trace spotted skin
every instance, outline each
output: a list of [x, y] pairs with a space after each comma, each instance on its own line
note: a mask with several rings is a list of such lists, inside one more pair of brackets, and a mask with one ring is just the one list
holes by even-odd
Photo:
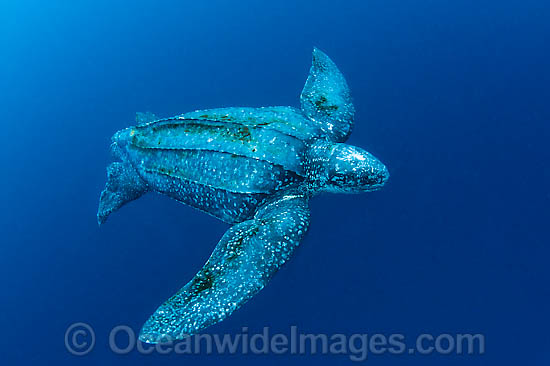
[[323, 52], [314, 49], [312, 67], [301, 97], [301, 109], [289, 107], [237, 108], [222, 108], [190, 112], [170, 118], [160, 119], [150, 113], [137, 114], [138, 125], [116, 132], [111, 147], [115, 160], [108, 168], [108, 180], [99, 200], [98, 223], [103, 224], [112, 212], [148, 192], [156, 192], [198, 209], [232, 225], [219, 242], [206, 264], [182, 289], [160, 306], [145, 324], [140, 334], [141, 342], [156, 343], [179, 339], [194, 334], [226, 318], [265, 286], [273, 275], [290, 257], [303, 238], [309, 225], [308, 200], [320, 192], [347, 193], [369, 192], [381, 188], [390, 176], [381, 162], [365, 150], [344, 143], [352, 129], [354, 112], [348, 87], [337, 67]]
[[290, 257], [305, 234], [309, 224], [309, 211], [307, 207], [307, 198], [303, 196], [286, 196], [259, 209], [253, 218], [231, 227], [225, 234], [204, 266], [191, 281], [159, 308], [143, 327], [140, 336], [141, 341], [152, 343], [183, 338], [187, 335], [195, 334], [203, 329], [224, 319], [230, 314], [264, 287], [274, 274]]

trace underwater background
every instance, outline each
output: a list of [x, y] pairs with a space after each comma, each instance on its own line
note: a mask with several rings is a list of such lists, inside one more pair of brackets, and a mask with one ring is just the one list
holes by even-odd
[[[319, 334], [404, 334], [409, 345], [420, 334], [484, 334], [484, 354], [371, 354], [362, 363], [377, 365], [501, 364], [550, 365], [550, 269], [550, 147], [550, 2], [539, 0], [437, 1], [433, 0], [311, 1], [0, 1], [1, 210], [0, 285], [0, 356], [3, 365], [49, 364], [60, 365], [290, 364], [351, 364], [350, 355], [234, 354], [115, 354], [108, 345], [112, 327], [125, 324], [137, 332], [151, 313], [199, 270], [229, 225], [160, 195], [149, 194], [117, 211], [100, 229], [96, 221], [98, 199], [105, 182], [111, 134], [135, 123], [135, 113], [150, 111], [162, 117], [213, 107], [284, 105], [299, 106], [299, 94], [307, 77], [314, 45], [329, 54], [346, 77], [356, 106], [356, 124], [348, 143], [367, 149], [385, 163], [392, 175], [387, 185], [378, 192], [356, 195], [321, 195], [311, 201], [312, 219], [309, 232], [296, 254], [260, 293], [229, 318], [204, 332], [222, 334], [253, 333], [288, 333], [293, 325], [301, 332]], [[64, 340], [68, 327], [77, 322], [89, 323], [96, 333], [95, 349], [83, 357], [68, 352]]]

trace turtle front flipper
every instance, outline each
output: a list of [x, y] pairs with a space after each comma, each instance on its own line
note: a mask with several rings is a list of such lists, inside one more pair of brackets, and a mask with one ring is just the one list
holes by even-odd
[[352, 131], [354, 116], [354, 107], [352, 103], [350, 91], [344, 77], [332, 60], [325, 53], [314, 47], [312, 63], [309, 76], [301, 94], [301, 107], [306, 116], [315, 122], [319, 123], [322, 130], [327, 135], [329, 139], [335, 142], [344, 142]]
[[288, 195], [259, 209], [254, 218], [231, 227], [224, 235], [214, 250], [208, 261], [189, 283], [162, 305], [157, 310], [146, 323], [140, 333], [140, 340], [149, 343], [157, 343], [180, 339], [197, 333], [207, 327], [223, 320], [263, 288], [275, 273], [291, 256], [303, 237], [309, 225], [309, 211], [306, 197]]

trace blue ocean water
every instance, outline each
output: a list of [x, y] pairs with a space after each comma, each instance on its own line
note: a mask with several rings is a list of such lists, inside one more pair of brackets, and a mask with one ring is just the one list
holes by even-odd
[[[540, 0], [508, 1], [273, 1], [21, 1], [0, 2], [0, 103], [2, 116], [0, 277], [3, 291], [0, 307], [1, 357], [4, 365], [51, 364], [116, 365], [231, 364], [351, 364], [349, 354], [206, 354], [141, 354], [136, 349], [124, 356], [111, 351], [109, 335], [114, 326], [125, 325], [137, 331], [155, 308], [189, 280], [203, 264], [228, 225], [160, 195], [148, 195], [124, 207], [99, 229], [95, 217], [108, 163], [110, 137], [115, 131], [133, 124], [137, 110], [169, 116], [200, 108], [277, 105], [299, 106], [298, 97], [307, 76], [313, 45], [323, 49], [342, 70], [353, 93], [357, 124], [348, 142], [371, 151], [388, 166], [392, 178], [380, 192], [358, 195], [322, 195], [311, 201], [312, 221], [308, 235], [293, 258], [261, 293], [223, 322], [207, 329], [206, 333], [228, 334], [269, 332], [288, 334], [293, 326], [305, 334], [402, 334], [411, 345], [419, 334], [482, 334], [486, 343], [483, 354], [369, 354], [364, 364], [502, 364], [547, 365], [550, 361], [549, 309], [550, 129], [550, 4]], [[76, 322], [88, 323], [96, 332], [95, 348], [86, 356], [75, 356], [66, 349], [65, 331]]]

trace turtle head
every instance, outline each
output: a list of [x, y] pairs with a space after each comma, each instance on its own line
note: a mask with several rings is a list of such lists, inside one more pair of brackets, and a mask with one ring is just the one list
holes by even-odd
[[358, 193], [378, 190], [385, 184], [389, 177], [389, 173], [385, 165], [371, 154], [360, 148], [346, 144], [338, 143], [333, 149], [327, 165], [327, 180], [324, 189], [325, 191], [337, 193]]

